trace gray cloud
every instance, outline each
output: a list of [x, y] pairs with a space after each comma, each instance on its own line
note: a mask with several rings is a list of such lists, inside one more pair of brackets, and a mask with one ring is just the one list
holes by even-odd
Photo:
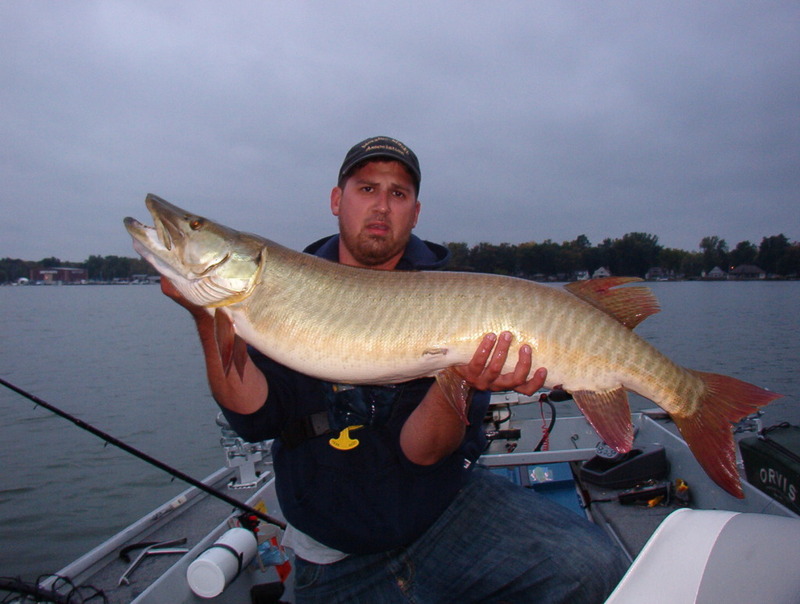
[[295, 248], [336, 229], [326, 203], [339, 163], [350, 144], [372, 134], [388, 134], [406, 141], [421, 157], [423, 213], [418, 233], [435, 241], [504, 242], [571, 240], [584, 232], [594, 244], [635, 230], [653, 233], [667, 246], [694, 250], [704, 235], [719, 235], [731, 244], [781, 233], [800, 239], [800, 74], [800, 10], [794, 2], [623, 3], [415, 2], [395, 6], [366, 3], [175, 2], [46, 2], [11, 0], [0, 4], [0, 178], [4, 216], [0, 229], [0, 256], [83, 260], [91, 254], [134, 255], [120, 221], [125, 214], [145, 219], [144, 196], [148, 191], [234, 227], [254, 231]]

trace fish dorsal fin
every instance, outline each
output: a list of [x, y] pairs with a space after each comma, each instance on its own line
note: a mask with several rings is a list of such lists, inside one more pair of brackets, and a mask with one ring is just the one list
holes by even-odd
[[646, 318], [658, 312], [660, 308], [656, 297], [648, 287], [640, 286], [612, 289], [618, 286], [633, 282], [639, 282], [643, 280], [636, 277], [608, 277], [570, 283], [566, 285], [565, 289], [579, 298], [608, 314], [627, 327], [633, 329]]

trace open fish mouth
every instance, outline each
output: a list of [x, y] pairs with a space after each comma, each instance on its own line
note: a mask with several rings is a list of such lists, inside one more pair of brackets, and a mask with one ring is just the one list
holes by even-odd
[[185, 237], [184, 231], [181, 227], [181, 221], [188, 222], [190, 216], [176, 212], [177, 208], [150, 193], [146, 199], [146, 205], [153, 219], [153, 226], [147, 225], [131, 217], [124, 218], [124, 223], [130, 234], [137, 240], [146, 245], [153, 251], [159, 251], [159, 248], [171, 252], [174, 244]]
[[211, 222], [200, 216], [187, 212], [152, 194], [148, 194], [145, 203], [147, 208], [153, 219], [153, 225], [149, 226], [132, 217], [124, 218], [124, 224], [133, 240], [134, 249], [160, 271], [167, 271], [172, 278], [179, 276], [192, 280], [199, 280], [217, 278], [224, 280], [230, 276], [225, 274], [224, 266], [234, 258], [235, 254], [213, 230], [208, 228]]
[[158, 219], [158, 217], [154, 215], [154, 229], [156, 232], [159, 240], [166, 250], [172, 250], [173, 238], [171, 235], [170, 230], [166, 227], [164, 222]]
[[189, 217], [176, 212], [177, 208], [155, 196], [149, 193], [146, 199], [146, 205], [153, 219], [153, 226], [160, 242], [166, 250], [171, 250], [175, 241], [185, 237], [179, 221], [187, 222]]

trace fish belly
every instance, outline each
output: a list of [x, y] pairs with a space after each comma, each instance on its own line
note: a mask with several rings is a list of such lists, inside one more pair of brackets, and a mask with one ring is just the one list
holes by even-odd
[[[328, 279], [299, 282], [296, 272], [291, 286], [278, 288], [263, 282], [246, 301], [229, 308], [238, 334], [264, 354], [303, 373], [327, 380], [348, 383], [395, 383], [433, 374], [446, 367], [468, 362], [486, 333], [512, 332], [514, 339], [504, 372], [513, 371], [520, 345], [530, 344], [533, 354], [532, 372], [540, 366], [548, 368], [548, 384], [577, 389], [614, 389], [627, 381], [644, 389], [652, 369], [663, 360], [660, 354], [635, 334], [604, 313], [558, 289], [523, 280], [451, 273], [412, 273], [407, 280], [382, 271], [363, 271], [355, 274], [361, 279]], [[648, 358], [637, 362], [645, 354]]]

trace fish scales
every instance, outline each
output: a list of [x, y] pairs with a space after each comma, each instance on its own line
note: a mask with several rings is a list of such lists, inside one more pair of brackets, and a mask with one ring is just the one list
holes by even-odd
[[[304, 372], [334, 381], [366, 383], [385, 383], [425, 376], [450, 365], [468, 362], [485, 333], [509, 330], [516, 338], [504, 372], [513, 370], [519, 345], [527, 342], [533, 347], [534, 367], [547, 366], [552, 376], [549, 381], [577, 389], [620, 386], [616, 374], [641, 375], [662, 355], [611, 318], [565, 292], [525, 280], [487, 275], [424, 272], [408, 273], [356, 269], [321, 260], [295, 262], [296, 256], [280, 254], [280, 261], [268, 262], [250, 299], [227, 307], [238, 330], [240, 326], [245, 339], [285, 364], [302, 367]], [[581, 375], [568, 376], [559, 371], [560, 366], [581, 367]], [[260, 326], [258, 330], [249, 330], [247, 324]], [[281, 290], [278, 297], [266, 293]]]

